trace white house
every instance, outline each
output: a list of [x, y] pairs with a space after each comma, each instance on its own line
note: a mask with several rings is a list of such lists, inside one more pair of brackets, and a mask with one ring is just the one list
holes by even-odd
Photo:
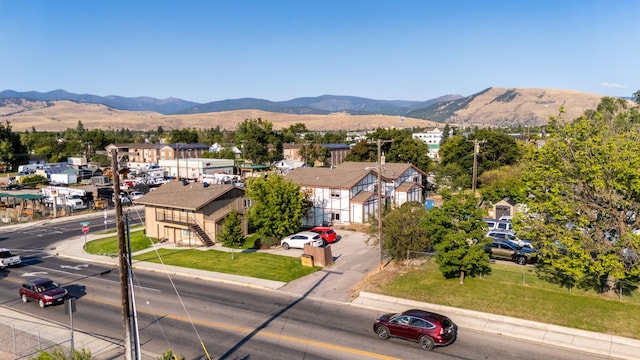
[[305, 166], [305, 162], [293, 159], [284, 159], [286, 160], [281, 160], [275, 163], [274, 166], [277, 172], [283, 175], [287, 174], [290, 171], [297, 168]]
[[[315, 226], [330, 223], [336, 224], [367, 223], [371, 214], [377, 214], [378, 205], [377, 172], [377, 164], [370, 162], [346, 162], [336, 167], [327, 168], [300, 167], [289, 172], [285, 177], [302, 187], [302, 191], [309, 193], [313, 206], [303, 220], [303, 226]], [[411, 164], [405, 163], [387, 163], [382, 166], [381, 180], [382, 187], [381, 192], [386, 203], [395, 206], [399, 206], [408, 201], [414, 201], [422, 203], [422, 179], [426, 174]]]

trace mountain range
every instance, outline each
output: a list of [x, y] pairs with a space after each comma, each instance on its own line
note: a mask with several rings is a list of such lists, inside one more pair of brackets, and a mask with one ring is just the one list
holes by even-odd
[[5, 90], [0, 93], [0, 99], [25, 99], [47, 101], [67, 100], [77, 102], [100, 104], [121, 110], [134, 111], [152, 111], [167, 115], [192, 114], [252, 109], [272, 112], [303, 115], [303, 114], [326, 115], [335, 112], [347, 112], [354, 115], [370, 115], [374, 114], [395, 115], [405, 115], [412, 111], [426, 108], [434, 104], [464, 98], [459, 95], [447, 95], [434, 99], [421, 102], [413, 101], [374, 100], [360, 97], [327, 95], [316, 97], [303, 97], [290, 100], [277, 102], [254, 98], [245, 98], [217, 101], [201, 104], [176, 98], [158, 99], [147, 97], [134, 97], [130, 98], [112, 95], [108, 96], [101, 96], [86, 94], [74, 94], [61, 89], [43, 93], [34, 91], [24, 92], [18, 92], [11, 90]]
[[[488, 88], [470, 96], [448, 95], [423, 101], [389, 100], [376, 100], [359, 97], [327, 95], [315, 97], [303, 97], [277, 102], [262, 99], [246, 98], [217, 101], [202, 104], [175, 98], [159, 99], [144, 97], [101, 96], [86, 94], [75, 94], [60, 89], [44, 93], [35, 91], [21, 92], [6, 90], [0, 92], [0, 117], [10, 121], [13, 126], [28, 122], [40, 129], [48, 129], [56, 123], [71, 121], [69, 113], [82, 113], [83, 106], [87, 116], [106, 112], [112, 120], [117, 114], [129, 118], [146, 117], [153, 119], [150, 123], [167, 121], [174, 126], [181, 124], [187, 127], [211, 127], [206, 125], [193, 123], [194, 119], [205, 119], [206, 124], [223, 114], [227, 118], [235, 118], [231, 114], [252, 112], [274, 122], [273, 118], [287, 118], [286, 122], [303, 122], [329, 116], [335, 120], [337, 115], [347, 116], [347, 121], [340, 126], [356, 129], [368, 128], [370, 124], [368, 118], [386, 116], [393, 123], [401, 122], [406, 126], [416, 126], [413, 120], [429, 120], [423, 122], [424, 126], [432, 126], [431, 122], [456, 125], [505, 127], [521, 125], [526, 126], [536, 126], [546, 124], [550, 116], [556, 116], [563, 106], [565, 119], [573, 119], [588, 109], [595, 109], [602, 96], [569, 90], [514, 88]], [[113, 126], [116, 122], [110, 122], [101, 127]], [[385, 126], [385, 120], [378, 126]], [[332, 130], [325, 127], [319, 129]]]

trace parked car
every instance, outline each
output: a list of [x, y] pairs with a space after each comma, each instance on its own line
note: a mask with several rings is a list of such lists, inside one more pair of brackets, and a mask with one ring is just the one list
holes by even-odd
[[506, 230], [500, 230], [496, 229], [488, 232], [487, 236], [492, 238], [492, 239], [509, 241], [516, 244], [517, 246], [531, 248], [529, 249], [534, 249], [533, 244], [528, 240], [520, 239], [514, 231]]
[[19, 294], [23, 302], [34, 301], [38, 302], [39, 306], [43, 308], [48, 305], [63, 303], [68, 297], [68, 291], [60, 286], [53, 280], [46, 278], [35, 278], [27, 280], [23, 283], [19, 290]]
[[144, 194], [142, 192], [136, 191], [132, 191], [134, 192], [129, 193], [129, 198], [132, 202], [133, 201], [140, 199]]
[[454, 323], [447, 317], [443, 315], [418, 309], [412, 309], [404, 312], [395, 314], [391, 313], [383, 315], [377, 318], [373, 325], [373, 329], [380, 339], [386, 340], [392, 337], [402, 338], [419, 343], [422, 348], [426, 350], [432, 350], [437, 346], [445, 346], [450, 344], [456, 339], [456, 329]]
[[283, 249], [287, 250], [290, 248], [298, 248], [303, 249], [305, 244], [310, 243], [312, 246], [317, 247], [323, 246], [323, 241], [319, 234], [309, 231], [304, 231], [291, 235], [290, 235], [281, 240], [281, 245]]
[[337, 239], [337, 233], [331, 228], [329, 227], [319, 226], [311, 229], [310, 231], [319, 234], [320, 236], [324, 241], [324, 245], [335, 242]]
[[487, 231], [487, 236], [495, 239], [504, 240], [515, 239], [516, 237], [516, 233], [512, 231], [504, 230], [499, 230], [495, 229], [497, 230], [492, 230], [488, 232]]
[[[121, 204], [126, 205], [131, 203], [131, 199], [124, 193], [120, 193], [120, 196], [119, 196]], [[116, 193], [112, 194], [112, 202], [116, 203], [115, 202], [115, 194]]]
[[521, 247], [514, 243], [507, 240], [500, 240], [494, 239], [492, 243], [485, 248], [485, 251], [489, 254], [491, 258], [513, 261], [520, 265], [525, 265], [529, 263], [535, 263], [537, 260], [537, 255], [534, 249], [526, 247]]
[[504, 230], [513, 230], [513, 224], [511, 221], [507, 220], [499, 220], [496, 222], [495, 229]]
[[482, 220], [487, 224], [488, 228], [488, 230], [493, 230], [495, 229], [497, 224], [497, 220], [488, 218], [483, 218]]
[[21, 184], [17, 183], [9, 183], [2, 187], [2, 190], [22, 190], [23, 188], [23, 186]]

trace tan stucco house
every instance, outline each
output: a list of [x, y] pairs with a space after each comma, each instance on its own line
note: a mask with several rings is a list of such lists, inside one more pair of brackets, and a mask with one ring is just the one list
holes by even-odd
[[249, 199], [245, 197], [245, 190], [231, 185], [215, 184], [207, 185], [200, 182], [186, 182], [175, 180], [164, 185], [136, 200], [137, 204], [144, 205], [146, 234], [151, 237], [163, 239], [176, 244], [194, 246], [211, 246], [218, 242], [217, 238], [222, 231], [222, 225], [225, 218], [233, 209], [241, 216], [243, 232], [246, 236], [248, 231], [247, 222], [244, 214], [250, 204]]

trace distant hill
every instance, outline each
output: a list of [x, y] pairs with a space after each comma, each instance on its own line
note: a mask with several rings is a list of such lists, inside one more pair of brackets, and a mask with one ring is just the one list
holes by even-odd
[[344, 96], [325, 95], [317, 97], [304, 97], [278, 102], [252, 98], [245, 98], [212, 102], [195, 106], [180, 113], [202, 113], [251, 109], [290, 114], [308, 114], [325, 115], [337, 112], [342, 112], [354, 115], [372, 115], [376, 114], [404, 116], [409, 112], [436, 104], [462, 98], [460, 95], [449, 95], [421, 102], [417, 101], [389, 100], [374, 100], [360, 97]]
[[327, 115], [305, 114], [301, 115], [270, 112], [259, 110], [241, 110], [190, 114], [166, 115], [149, 111], [128, 111], [116, 109], [104, 105], [75, 102], [66, 100], [58, 101], [45, 101], [21, 99], [0, 99], [0, 122], [8, 121], [14, 131], [30, 131], [34, 128], [38, 131], [63, 131], [69, 128], [76, 128], [78, 122], [82, 122], [84, 129], [108, 129], [115, 130], [126, 129], [138, 131], [157, 130], [160, 126], [166, 130], [192, 128], [200, 129], [219, 128], [227, 130], [235, 130], [240, 123], [247, 119], [263, 119], [272, 123], [275, 130], [279, 130], [302, 122], [310, 131], [365, 130], [374, 130], [379, 127], [386, 128], [411, 128], [438, 127], [444, 125], [425, 120], [408, 118], [403, 116], [375, 115], [352, 115], [340, 112]]
[[34, 91], [26, 92], [18, 92], [11, 90], [0, 91], [0, 99], [24, 99], [50, 101], [63, 100], [105, 105], [116, 109], [134, 111], [152, 111], [164, 114], [169, 114], [178, 112], [182, 110], [190, 108], [197, 105], [197, 103], [183, 100], [175, 98], [159, 99], [148, 97], [137, 97], [129, 98], [117, 96], [105, 96], [105, 97], [87, 94], [78, 94], [70, 93], [64, 90], [56, 90], [44, 93]]
[[0, 122], [9, 121], [16, 131], [29, 130], [33, 127], [45, 131], [59, 131], [75, 127], [80, 120], [87, 129], [98, 128], [109, 129], [154, 130], [161, 126], [167, 129], [190, 128], [210, 128], [218, 126], [223, 129], [233, 129], [245, 119], [259, 117], [273, 123], [276, 130], [298, 123], [303, 123], [311, 130], [360, 130], [384, 127], [419, 128], [442, 127], [445, 123], [460, 126], [501, 127], [545, 125], [551, 116], [557, 116], [561, 107], [565, 108], [563, 118], [570, 121], [589, 109], [595, 109], [601, 99], [600, 95], [568, 90], [545, 89], [501, 88], [489, 88], [470, 96], [448, 95], [426, 101], [376, 100], [357, 97], [327, 95], [316, 97], [304, 97], [278, 102], [252, 98], [234, 99], [200, 104], [173, 98], [161, 100], [147, 97], [126, 98], [117, 96], [78, 95], [59, 90], [46, 93], [32, 92], [21, 93], [10, 90], [0, 92]]
[[241, 110], [258, 110], [290, 114], [308, 114], [325, 115], [335, 112], [343, 112], [355, 115], [404, 115], [411, 111], [433, 105], [438, 103], [462, 98], [462, 95], [449, 95], [421, 102], [417, 101], [403, 101], [375, 100], [359, 97], [326, 95], [317, 97], [306, 97], [278, 102], [253, 98], [232, 99], [201, 104], [174, 98], [170, 98], [162, 100], [148, 97], [138, 97], [128, 98], [117, 96], [108, 96], [104, 97], [86, 94], [75, 94], [60, 90], [43, 93], [33, 91], [27, 92], [18, 92], [11, 90], [0, 91], [0, 99], [25, 99], [49, 101], [62, 100], [105, 105], [116, 109], [134, 111], [153, 111], [164, 115], [191, 114]]
[[558, 116], [562, 106], [565, 112], [561, 117], [566, 120], [575, 119], [588, 109], [595, 109], [603, 96], [594, 94], [568, 90], [524, 88], [489, 88], [476, 94], [463, 98], [434, 104], [428, 107], [415, 110], [406, 114], [407, 117], [427, 119], [437, 122], [485, 127], [508, 127], [517, 125], [530, 126], [537, 126], [547, 124], [550, 116]]

